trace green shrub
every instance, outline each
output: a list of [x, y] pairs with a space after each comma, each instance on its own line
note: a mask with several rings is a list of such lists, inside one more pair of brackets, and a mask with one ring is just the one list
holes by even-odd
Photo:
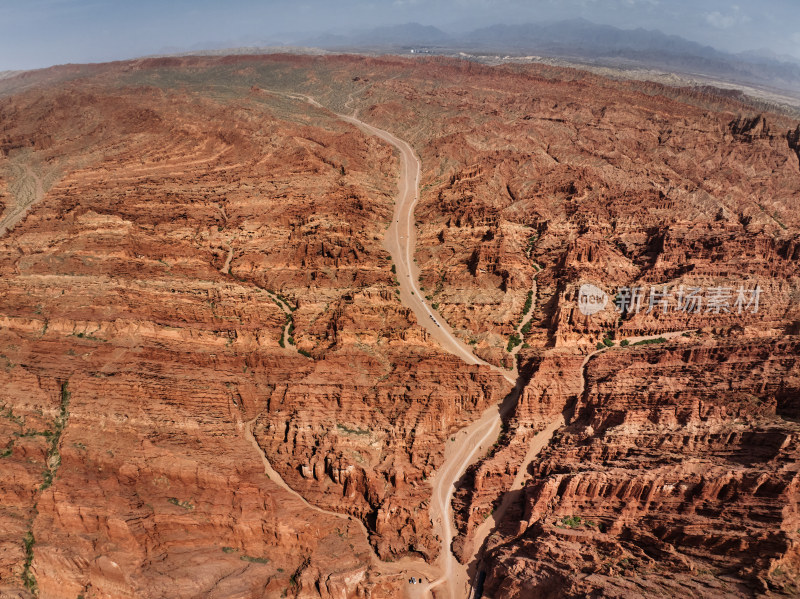
[[352, 428], [348, 427], [348, 426], [337, 423], [337, 428], [344, 432], [349, 434], [360, 435], [370, 435], [370, 429]]
[[168, 498], [168, 502], [176, 506], [181, 507], [187, 510], [193, 510], [194, 506], [191, 502], [187, 501], [181, 501], [173, 497]]
[[532, 306], [533, 298], [533, 290], [529, 290], [527, 296], [526, 301], [523, 308], [523, 316], [527, 314], [530, 310]]
[[25, 551], [25, 558], [22, 576], [24, 585], [34, 596], [38, 596], [38, 586], [35, 577], [31, 571], [31, 566], [33, 558], [33, 548], [35, 544], [35, 538], [31, 530], [28, 530], [23, 540]]
[[620, 346], [625, 347], [627, 347], [630, 343], [631, 342], [627, 339], [623, 339], [620, 343]]

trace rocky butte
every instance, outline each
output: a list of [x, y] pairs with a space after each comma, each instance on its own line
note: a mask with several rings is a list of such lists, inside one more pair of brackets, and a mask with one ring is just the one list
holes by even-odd
[[[777, 108], [709, 88], [678, 88], [541, 65], [486, 65], [440, 58], [263, 55], [149, 59], [25, 72], [0, 83], [0, 597], [31, 599], [463, 597], [796, 597], [800, 590], [800, 122]], [[404, 241], [408, 265], [385, 243], [400, 196], [419, 194]], [[579, 288], [587, 282], [607, 293], [607, 307], [588, 316], [579, 309]], [[681, 310], [680, 289], [704, 289], [701, 310]], [[644, 293], [641, 309], [615, 310], [623, 288]], [[737, 288], [759, 291], [759, 309], [736, 309]], [[404, 189], [411, 171], [401, 140], [420, 161], [418, 187]], [[721, 309], [709, 309], [711, 289], [731, 289]], [[394, 142], [342, 116], [353, 115], [399, 140]]]

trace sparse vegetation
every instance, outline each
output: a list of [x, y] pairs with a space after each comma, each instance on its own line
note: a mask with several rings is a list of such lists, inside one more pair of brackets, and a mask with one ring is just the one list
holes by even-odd
[[46, 456], [46, 467], [43, 473], [43, 482], [40, 488], [43, 490], [49, 488], [54, 479], [61, 462], [61, 458], [59, 450], [59, 445], [60, 439], [69, 417], [69, 406], [71, 395], [68, 386], [68, 381], [61, 384], [61, 401], [60, 410], [54, 422], [54, 431], [43, 431], [41, 434], [49, 439], [48, 448]]
[[297, 307], [292, 305], [287, 298], [278, 293], [273, 294], [284, 303], [292, 313], [293, 312], [297, 309]]
[[581, 517], [577, 516], [572, 516], [568, 517], [563, 517], [560, 522], [561, 525], [568, 528], [575, 528], [581, 525], [582, 521]]
[[526, 257], [530, 257], [533, 250], [538, 239], [538, 233], [532, 233], [528, 238], [526, 247], [525, 251]]
[[102, 342], [106, 342], [106, 340], [98, 337], [96, 337], [91, 334], [81, 332], [76, 333], [72, 333], [71, 335], [81, 339], [85, 339], [93, 341]]
[[38, 586], [35, 577], [31, 571], [31, 566], [33, 558], [33, 548], [35, 544], [35, 538], [31, 530], [28, 530], [23, 540], [25, 552], [25, 559], [22, 577], [24, 586], [36, 597], [38, 594]]
[[342, 431], [349, 434], [360, 435], [370, 435], [370, 429], [351, 428], [345, 425], [337, 423], [337, 428]]
[[15, 440], [11, 439], [6, 446], [6, 448], [1, 452], [0, 453], [0, 459], [3, 458], [10, 457], [13, 453], [14, 441]]
[[529, 290], [527, 294], [526, 300], [523, 308], [522, 315], [523, 320], [530, 310], [532, 306], [533, 300], [533, 290]]
[[632, 344], [635, 346], [654, 344], [663, 343], [667, 341], [667, 339], [663, 337], [657, 337], [659, 338], [641, 340]]
[[508, 352], [512, 352], [514, 348], [522, 343], [522, 340], [519, 335], [515, 333], [515, 334], [511, 336], [508, 342], [507, 349]]
[[14, 415], [13, 410], [9, 408], [3, 403], [0, 407], [0, 416], [7, 419], [21, 427], [24, 426], [24, 420], [20, 417]]
[[181, 507], [187, 510], [193, 510], [195, 506], [191, 502], [187, 501], [181, 501], [174, 497], [168, 498], [168, 502], [176, 506]]
[[252, 563], [265, 564], [269, 563], [270, 559], [263, 557], [254, 557], [247, 555], [243, 555], [239, 558], [243, 561]]

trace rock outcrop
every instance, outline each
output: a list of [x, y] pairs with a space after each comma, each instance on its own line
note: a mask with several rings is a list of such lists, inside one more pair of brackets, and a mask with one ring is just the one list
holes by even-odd
[[[485, 596], [516, 597], [797, 594], [798, 550], [800, 231], [797, 121], [750, 106], [744, 97], [604, 78], [577, 70], [540, 65], [488, 66], [445, 58], [275, 56], [162, 58], [29, 72], [0, 81], [0, 595], [12, 597], [318, 597], [398, 597], [403, 568], [379, 560], [433, 561], [441, 547], [429, 519], [430, 478], [442, 464], [448, 438], [510, 392], [508, 382], [486, 366], [472, 367], [442, 352], [399, 299], [390, 257], [381, 244], [396, 194], [397, 164], [392, 148], [323, 110], [275, 92], [307, 92], [335, 111], [349, 111], [412, 142], [423, 163], [416, 253], [421, 291], [479, 357], [509, 369], [517, 361], [520, 397], [494, 449], [471, 467], [457, 486], [455, 551], [474, 573], [486, 572]], [[479, 553], [473, 535], [519, 473], [525, 479]], [[520, 467], [533, 439], [560, 417], [567, 421], [527, 469]], [[606, 294], [606, 307], [590, 316], [580, 309], [579, 289], [590, 282]], [[646, 292], [643, 306], [614, 309], [623, 288]], [[758, 310], [733, 304], [738, 288], [760, 292]], [[731, 288], [725, 309], [709, 309], [708, 289]], [[686, 311], [684, 290], [703, 288], [703, 308]]]
[[[399, 579], [376, 568], [375, 551], [388, 560], [414, 555], [432, 559], [438, 553], [426, 509], [430, 489], [425, 480], [441, 461], [445, 436], [505, 395], [509, 384], [484, 368], [470, 368], [442, 353], [397, 298], [389, 257], [380, 242], [392, 208], [397, 166], [391, 148], [322, 111], [310, 116], [304, 104], [249, 91], [233, 102], [141, 85], [132, 88], [93, 79], [38, 87], [0, 99], [4, 139], [31, 141], [7, 144], [3, 193], [9, 205], [18, 199], [20, 175], [50, 176], [34, 206], [0, 238], [0, 468], [3, 479], [0, 514], [0, 593], [65, 597], [323, 596], [396, 596]], [[263, 473], [262, 453], [311, 504], [310, 508]], [[245, 439], [248, 421], [254, 421], [259, 450]], [[148, 78], [153, 70], [125, 71], [112, 75]], [[325, 473], [307, 471], [324, 463]]]
[[797, 337], [782, 339], [709, 339], [699, 343], [677, 342], [661, 349], [613, 349], [592, 358], [586, 368], [587, 387], [574, 408], [574, 417], [536, 465], [514, 516], [509, 516], [489, 541], [487, 588], [496, 596], [585, 596], [600, 592], [616, 596], [655, 596], [688, 587], [703, 596], [724, 597], [769, 590], [790, 593], [797, 581], [797, 492], [800, 457], [797, 424], [786, 411], [800, 399], [800, 367]]

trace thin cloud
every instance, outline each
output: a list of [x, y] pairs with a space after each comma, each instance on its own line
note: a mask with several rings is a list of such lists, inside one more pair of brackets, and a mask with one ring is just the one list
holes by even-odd
[[738, 5], [732, 5], [732, 12], [725, 14], [719, 11], [716, 11], [706, 14], [706, 22], [710, 25], [715, 28], [724, 30], [749, 23], [751, 20], [748, 16], [742, 13]]

